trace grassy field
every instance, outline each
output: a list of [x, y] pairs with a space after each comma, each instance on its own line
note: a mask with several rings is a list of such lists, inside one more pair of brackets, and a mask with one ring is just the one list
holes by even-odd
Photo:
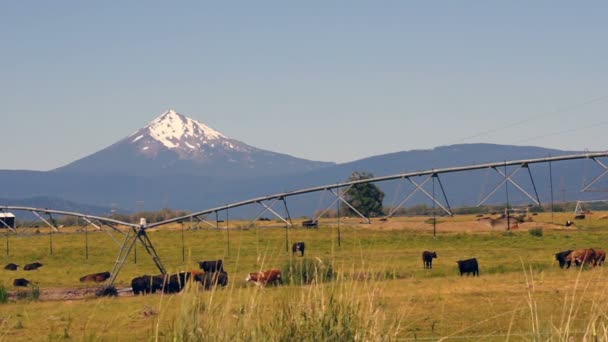
[[[366, 225], [353, 220], [341, 220], [339, 246], [337, 221], [323, 221], [319, 229], [292, 228], [287, 231], [278, 223], [270, 222], [276, 227], [254, 227], [245, 222], [231, 222], [229, 232], [224, 229], [187, 230], [183, 231], [185, 258], [182, 254], [182, 232], [178, 224], [148, 233], [169, 272], [196, 268], [199, 260], [223, 259], [229, 275], [229, 287], [207, 292], [195, 286], [177, 295], [122, 296], [111, 298], [55, 298], [44, 294], [60, 289], [61, 293], [95, 285], [78, 283], [78, 278], [86, 274], [111, 270], [119, 248], [107, 232], [88, 233], [89, 257], [85, 259], [85, 234], [69, 227], [52, 236], [53, 254], [50, 256], [50, 237], [45, 227], [40, 232], [9, 236], [9, 256], [1, 249], [5, 261], [20, 264], [38, 261], [45, 265], [37, 271], [0, 271], [0, 285], [14, 293], [12, 279], [23, 277], [36, 282], [41, 289], [40, 300], [12, 298], [0, 306], [0, 341], [31, 340], [282, 340], [488, 340], [582, 340], [607, 340], [608, 290], [604, 268], [560, 270], [553, 253], [572, 248], [608, 248], [608, 222], [606, 213], [596, 212], [569, 229], [560, 225], [573, 214], [540, 214], [508, 233], [503, 226], [490, 227], [473, 216], [439, 218], [436, 238], [426, 217], [398, 218]], [[335, 277], [332, 282], [262, 288], [245, 283], [247, 273], [262, 269], [275, 268], [287, 269], [291, 263], [300, 263], [303, 259], [286, 252], [286, 232], [289, 243], [305, 240], [307, 247], [305, 259], [332, 265]], [[134, 276], [159, 273], [140, 245], [137, 251], [137, 264], [132, 254], [117, 278], [117, 287], [127, 287]], [[458, 276], [456, 260], [476, 257], [480, 265], [480, 277]], [[423, 250], [435, 250], [438, 255], [431, 270], [423, 269], [420, 255]], [[532, 236], [528, 230], [542, 227], [542, 236]], [[112, 233], [115, 239], [121, 240], [121, 234]]]

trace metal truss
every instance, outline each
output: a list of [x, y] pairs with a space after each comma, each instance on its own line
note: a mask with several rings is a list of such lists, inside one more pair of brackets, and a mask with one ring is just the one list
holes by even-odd
[[[531, 171], [530, 170], [528, 163], [523, 163], [508, 174], [499, 169], [498, 166], [492, 166], [491, 168], [495, 170], [499, 175], [503, 176], [503, 180], [498, 184], [494, 188], [491, 192], [478, 203], [477, 206], [481, 206], [493, 195], [499, 190], [501, 186], [505, 184], [507, 181], [516, 187], [519, 191], [525, 195], [537, 205], [540, 206], [541, 204]], [[513, 180], [512, 178], [517, 172], [523, 168], [527, 169], [534, 191], [535, 197], [532, 196]]]
[[111, 276], [106, 287], [112, 286], [114, 282], [136, 242], [139, 240], [148, 254], [152, 257], [152, 259], [159, 270], [164, 275], [167, 273], [147, 234], [146, 235], [145, 226], [137, 227], [130, 227], [121, 246], [120, 250], [111, 273]]
[[577, 201], [575, 208], [575, 215], [578, 215], [585, 214], [585, 212], [583, 209], [581, 204], [586, 203], [593, 203], [608, 202], [608, 199], [605, 199], [601, 200], [587, 200]]
[[[251, 224], [257, 220], [267, 211], [271, 213], [276, 217], [282, 221], [289, 227], [293, 227], [291, 216], [290, 216], [286, 201], [284, 197], [278, 197], [270, 200], [269, 204], [263, 203], [267, 201], [262, 200], [255, 202], [261, 206], [262, 206], [262, 210], [251, 220]], [[278, 201], [282, 201], [287, 215], [287, 219], [282, 216], [271, 207]]]
[[325, 208], [321, 213], [312, 219], [312, 222], [316, 222], [331, 208], [335, 205], [337, 201], [340, 201], [346, 205], [354, 212], [360, 217], [366, 221], [366, 223], [370, 224], [371, 220], [359, 211], [343, 197], [353, 186], [355, 184], [350, 184], [345, 190], [340, 193], [340, 187], [335, 187], [335, 190], [331, 188], [327, 188], [323, 190], [328, 191], [335, 196], [335, 198], [330, 205]]
[[[437, 173], [429, 174], [420, 184], [412, 180], [411, 177], [405, 177], [402, 179], [407, 179], [414, 187], [414, 189], [396, 206], [392, 208], [390, 212], [386, 215], [386, 219], [392, 217], [396, 211], [402, 207], [405, 203], [419, 191], [432, 200], [434, 204], [438, 206], [450, 216], [453, 216], [442, 182]], [[444, 199], [446, 206], [445, 206], [436, 199], [434, 195], [429, 194], [423, 187], [431, 178], [436, 178], [440, 186]]]
[[593, 190], [592, 191], [591, 186], [595, 183], [601, 178], [607, 174], [608, 174], [608, 167], [605, 165], [595, 157], [590, 157], [590, 159], [591, 159], [597, 163], [600, 167], [604, 169], [604, 170], [601, 174], [597, 176], [590, 182], [581, 189], [581, 192], [591, 192], [596, 191], [598, 190]]
[[[202, 223], [209, 225], [210, 227], [218, 229], [219, 227], [218, 223], [217, 212], [216, 213], [216, 223], [215, 225], [206, 220], [206, 218], [211, 214], [209, 213], [202, 215], [202, 218], [198, 216], [197, 216], [190, 217], [191, 226], [190, 224], [189, 230], [201, 229], [201, 227], [199, 227], [199, 224]], [[193, 219], [195, 219], [199, 222], [194, 223], [193, 224]], [[184, 222], [182, 221], [177, 221], [180, 222]]]
[[[290, 192], [278, 193], [273, 195], [255, 198], [197, 212], [171, 219], [148, 224], [144, 222], [139, 225], [108, 218], [78, 213], [39, 208], [8, 206], [0, 206], [0, 210], [23, 210], [32, 212], [42, 221], [56, 231], [59, 231], [51, 214], [74, 216], [82, 218], [99, 230], [103, 224], [125, 235], [112, 271], [108, 286], [113, 284], [125, 261], [130, 252], [138, 241], [142, 244], [162, 274], [167, 273], [151, 241], [147, 235], [145, 230], [171, 223], [198, 220], [196, 224], [205, 223], [214, 226], [205, 220], [209, 214], [216, 213], [216, 223], [215, 228], [219, 228], [218, 212], [247, 205], [258, 203], [263, 208], [256, 218], [260, 217], [264, 212], [269, 211], [291, 227], [292, 223], [286, 201], [287, 197], [316, 192], [328, 191], [336, 197], [330, 205], [312, 220], [316, 221], [339, 201], [350, 207], [355, 213], [369, 223], [370, 219], [364, 216], [343, 197], [354, 185], [372, 183], [400, 179], [406, 179], [415, 187], [397, 207], [401, 207], [415, 193], [419, 191], [428, 197], [448, 214], [452, 215], [448, 200], [439, 176], [440, 174], [492, 168], [505, 178], [477, 205], [482, 204], [497, 191], [506, 182], [511, 183], [535, 203], [540, 206], [540, 201], [529, 166], [530, 164], [579, 159], [592, 159], [604, 169], [603, 173], [598, 176], [584, 187], [582, 191], [587, 191], [600, 178], [608, 173], [608, 168], [596, 158], [608, 157], [608, 152], [590, 153], [543, 158], [511, 161], [499, 163], [490, 163], [478, 165], [446, 168], [384, 176], [308, 188]], [[516, 172], [523, 168], [527, 169], [534, 188], [535, 198], [512, 180]], [[434, 178], [438, 179], [446, 206], [439, 202], [434, 195], [425, 190], [424, 186], [429, 180]], [[278, 214], [272, 207], [278, 200], [284, 203], [287, 219]], [[427, 176], [421, 183], [416, 182], [411, 178]], [[518, 166], [510, 173], [505, 172], [508, 166]], [[127, 232], [120, 230], [117, 226], [128, 227]], [[395, 214], [395, 207], [388, 216]], [[42, 215], [48, 215], [48, 221]], [[504, 168], [504, 173], [498, 168]], [[286, 229], [286, 242], [288, 237]]]

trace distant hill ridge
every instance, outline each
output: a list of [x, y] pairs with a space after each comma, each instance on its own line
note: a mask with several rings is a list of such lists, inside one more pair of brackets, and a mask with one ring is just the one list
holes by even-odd
[[[168, 110], [142, 128], [107, 148], [49, 172], [0, 170], [0, 198], [49, 197], [106, 208], [113, 206], [126, 210], [153, 210], [165, 207], [188, 210], [201, 210], [255, 197], [343, 181], [354, 171], [366, 171], [378, 176], [439, 168], [571, 154], [577, 151], [565, 151], [529, 146], [517, 146], [479, 143], [442, 146], [431, 149], [406, 151], [374, 156], [342, 164], [312, 161], [256, 148], [226, 136], [208, 126], [180, 114], [173, 110]], [[484, 170], [440, 176], [452, 206], [475, 205], [481, 196], [501, 179], [495, 172]], [[552, 168], [557, 200], [591, 196], [579, 193], [583, 175], [582, 161], [555, 163]], [[547, 165], [534, 165], [529, 169], [535, 176], [536, 186], [543, 201], [547, 200], [550, 190]], [[309, 215], [322, 204], [316, 193], [302, 199], [290, 199], [294, 204], [292, 215]], [[392, 200], [407, 191], [411, 184], [402, 181], [379, 184], [386, 193], [385, 205], [391, 205]], [[427, 197], [416, 195], [407, 204], [430, 203]], [[515, 178], [526, 186], [528, 173], [522, 172]], [[504, 195], [499, 192], [488, 202], [504, 202]], [[511, 187], [513, 201], [522, 200], [515, 189]]]

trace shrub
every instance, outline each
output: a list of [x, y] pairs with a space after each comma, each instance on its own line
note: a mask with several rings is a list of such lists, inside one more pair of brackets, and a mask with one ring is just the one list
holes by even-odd
[[25, 299], [32, 300], [36, 301], [39, 300], [40, 292], [40, 290], [38, 286], [34, 285], [31, 291], [26, 290], [24, 291], [17, 291], [16, 295], [18, 299]]
[[0, 303], [4, 303], [8, 302], [8, 293], [4, 286], [0, 285]]
[[531, 228], [529, 231], [529, 233], [531, 236], [542, 237], [543, 235], [543, 229], [539, 227], [535, 228]]
[[321, 282], [327, 282], [332, 280], [334, 276], [333, 267], [331, 263], [317, 258], [313, 259], [303, 259], [296, 259], [289, 262], [283, 269], [283, 280], [288, 284], [294, 284], [299, 285], [310, 284], [314, 281]]
[[111, 286], [105, 286], [100, 288], [96, 291], [96, 295], [99, 296], [117, 296], [118, 294], [117, 290], [112, 284]]

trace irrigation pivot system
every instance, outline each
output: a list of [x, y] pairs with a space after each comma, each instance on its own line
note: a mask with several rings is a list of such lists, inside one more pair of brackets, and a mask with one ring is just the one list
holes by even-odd
[[[597, 158], [608, 157], [608, 152], [588, 153], [532, 159], [517, 160], [429, 170], [397, 174], [319, 186], [254, 198], [204, 210], [167, 220], [149, 223], [142, 218], [138, 225], [109, 218], [59, 210], [14, 206], [0, 206], [0, 213], [10, 210], [29, 211], [54, 230], [60, 230], [52, 215], [77, 216], [101, 231], [104, 225], [124, 235], [124, 240], [119, 245], [119, 252], [112, 270], [107, 286], [112, 286], [134, 245], [139, 241], [150, 256], [161, 273], [166, 275], [166, 271], [145, 230], [173, 223], [189, 222], [204, 223], [219, 229], [218, 213], [225, 212], [228, 218], [228, 210], [249, 205], [258, 205], [262, 208], [253, 221], [262, 216], [265, 212], [269, 212], [285, 223], [287, 228], [293, 226], [287, 203], [289, 197], [318, 192], [329, 192], [335, 197], [330, 205], [311, 220], [315, 224], [329, 209], [339, 201], [349, 207], [369, 224], [370, 219], [359, 212], [344, 196], [352, 187], [359, 184], [374, 183], [400, 179], [410, 182], [414, 187], [398, 205], [392, 208], [387, 217], [391, 216], [415, 194], [419, 192], [423, 194], [448, 215], [453, 215], [440, 175], [452, 173], [484, 169], [491, 169], [498, 173], [502, 179], [476, 206], [482, 205], [505, 184], [510, 184], [537, 205], [541, 204], [531, 170], [529, 165], [579, 159], [592, 159], [604, 170], [580, 191], [590, 191], [590, 186], [608, 173], [608, 167]], [[533, 189], [533, 193], [526, 190], [512, 178], [519, 170], [527, 170]], [[283, 203], [286, 214], [285, 218], [272, 207], [279, 202]], [[439, 185], [443, 201], [439, 201], [435, 196], [434, 189], [435, 179]], [[431, 179], [433, 183], [433, 190], [430, 194], [424, 187]], [[0, 220], [0, 226], [9, 230], [16, 233], [16, 230]], [[216, 220], [215, 225], [206, 219], [214, 213]], [[418, 177], [424, 177], [421, 182]]]

